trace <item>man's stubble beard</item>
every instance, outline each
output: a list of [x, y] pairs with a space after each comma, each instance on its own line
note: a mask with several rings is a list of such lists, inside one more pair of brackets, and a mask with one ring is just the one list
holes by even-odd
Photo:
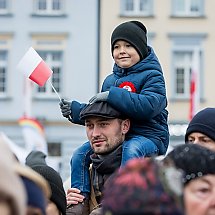
[[[105, 146], [106, 147], [101, 150], [97, 150], [97, 151], [93, 149], [95, 154], [101, 155], [105, 155], [110, 153], [115, 150], [118, 146], [122, 144], [124, 140], [122, 136], [120, 138], [118, 137], [115, 138], [110, 140], [109, 142], [106, 142]], [[110, 141], [115, 143], [113, 144], [108, 143], [111, 142]]]

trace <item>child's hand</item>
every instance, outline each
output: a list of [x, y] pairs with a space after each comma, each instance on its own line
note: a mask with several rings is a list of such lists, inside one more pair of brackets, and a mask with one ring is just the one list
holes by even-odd
[[99, 93], [92, 97], [89, 101], [90, 104], [100, 101], [106, 101], [108, 97], [109, 93], [109, 91], [107, 91]]
[[61, 111], [62, 115], [67, 118], [69, 119], [72, 117], [70, 116], [72, 112], [71, 109], [71, 102], [67, 101], [63, 99], [62, 99], [60, 103], [59, 104]]

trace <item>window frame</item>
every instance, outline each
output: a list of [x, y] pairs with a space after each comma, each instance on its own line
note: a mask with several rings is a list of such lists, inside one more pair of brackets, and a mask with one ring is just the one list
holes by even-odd
[[[0, 95], [1, 97], [7, 94], [8, 89], [7, 88], [8, 83], [7, 79], [8, 81], [7, 75], [8, 77], [8, 50], [4, 49], [0, 49], [0, 53], [1, 52], [6, 54], [5, 60], [1, 60], [1, 57], [0, 60]], [[3, 71], [1, 75], [1, 71], [2, 67], [4, 71], [5, 69], [4, 73]], [[1, 79], [4, 79], [4, 81], [1, 81]], [[1, 88], [3, 88], [2, 92], [1, 89]]]
[[[140, 9], [140, 4], [141, 0], [125, 0], [121, 0], [120, 3], [120, 9], [121, 7], [120, 15], [123, 16], [137, 16], [146, 17], [153, 16], [153, 2], [154, 4], [153, 0], [146, 0], [148, 4], [148, 10], [142, 11]], [[133, 2], [134, 10], [129, 11], [127, 10], [126, 9], [126, 4], [128, 4], [128, 1], [129, 1]], [[139, 4], [139, 8], [138, 6]]]
[[[196, 0], [198, 4], [199, 7], [197, 8], [200, 10], [196, 11], [192, 11], [191, 9], [191, 5], [193, 0], [172, 0], [172, 16], [177, 17], [200, 17], [204, 16], [204, 1], [202, 0]], [[178, 8], [179, 2], [180, 1], [184, 1], [184, 9], [185, 10], [179, 11], [179, 6]]]
[[[3, 16], [6, 15], [10, 14], [11, 10], [11, 0], [3, 0], [5, 1], [6, 7], [5, 8], [1, 8], [0, 6], [0, 16], [3, 15]], [[2, 0], [0, 0], [0, 4], [1, 6], [1, 1], [4, 1]]]
[[[193, 51], [192, 48], [188, 49], [183, 49], [183, 47], [180, 51], [180, 49], [175, 49], [173, 52], [173, 57], [172, 55], [173, 61], [173, 79], [172, 79], [174, 83], [173, 82], [174, 87], [173, 88], [174, 98], [179, 99], [189, 99], [190, 93], [190, 83], [191, 77], [190, 75], [192, 63], [192, 55]], [[177, 71], [176, 69], [181, 67], [181, 65], [184, 70], [184, 78], [183, 76], [184, 81], [183, 85], [184, 93], [178, 93], [177, 91], [178, 87], [177, 89], [178, 81], [177, 83], [178, 78]], [[184, 61], [181, 61], [181, 62], [177, 59], [175, 59], [176, 55], [177, 54], [183, 54]], [[190, 56], [190, 63], [189, 60], [189, 54]]]
[[[47, 34], [33, 34], [31, 35], [32, 43], [32, 47], [39, 53], [45, 52], [50, 53], [58, 52], [61, 53], [61, 60], [60, 62], [56, 62], [52, 65], [53, 62], [48, 59], [44, 59], [48, 66], [52, 67], [54, 65], [60, 66], [61, 70], [59, 76], [59, 83], [58, 88], [59, 86], [59, 93], [57, 89], [56, 89], [59, 95], [63, 92], [63, 77], [65, 52], [66, 44], [66, 40], [68, 36], [68, 34], [51, 34], [53, 35]], [[59, 99], [55, 92], [53, 90], [51, 85], [48, 80], [44, 86], [49, 90], [45, 92], [38, 92], [38, 89], [43, 89], [38, 86], [34, 84], [33, 94], [33, 98], [36, 99]], [[50, 77], [52, 85], [54, 86], [55, 85], [52, 81], [53, 78], [55, 78], [55, 73], [54, 71], [51, 77]]]
[[[34, 0], [33, 13], [34, 15], [41, 16], [61, 16], [65, 14], [65, 0]], [[46, 2], [46, 9], [42, 10], [43, 9], [39, 9], [39, 5], [40, 3], [38, 2], [42, 1]], [[58, 10], [54, 10], [53, 7], [54, 1], [59, 1], [60, 9]]]
[[[42, 52], [43, 54], [44, 52], [47, 56], [48, 55], [46, 59], [43, 59], [52, 70], [53, 72], [52, 76], [50, 78], [52, 85], [51, 85], [48, 80], [47, 82], [43, 87], [37, 86], [35, 90], [35, 93], [37, 97], [44, 98], [54, 98], [57, 96], [52, 88], [53, 85], [54, 87], [57, 92], [57, 93], [61, 93], [62, 72], [63, 68], [63, 52], [59, 50], [47, 50], [43, 49], [45, 50], [36, 50], [40, 56]], [[56, 75], [57, 75], [54, 70], [54, 68], [59, 68], [60, 70], [58, 80], [59, 78], [58, 87], [57, 89], [55, 82], [52, 80], [56, 79]], [[60, 61], [53, 61], [52, 58], [54, 53], [58, 53], [62, 56], [61, 57]], [[43, 90], [44, 88], [45, 92], [41, 91], [40, 93], [39, 90]], [[42, 55], [41, 57], [43, 58]]]
[[2, 65], [6, 67], [5, 82], [5, 90], [4, 92], [0, 92], [0, 98], [4, 98], [8, 97], [10, 85], [9, 81], [11, 80], [10, 77], [10, 73], [9, 75], [10, 70], [10, 66], [9, 62], [10, 56], [10, 51], [12, 47], [12, 40], [13, 34], [0, 34], [0, 51], [3, 51], [7, 53], [7, 59], [3, 62], [1, 62], [1, 66]]
[[[186, 46], [182, 46], [179, 48], [175, 48], [172, 52], [172, 69], [171, 76], [172, 76], [171, 80], [173, 80], [171, 83], [172, 98], [174, 98], [174, 100], [186, 100], [190, 99], [190, 92], [191, 74], [192, 66], [194, 53], [198, 48], [199, 52], [198, 54], [199, 58], [199, 79], [203, 80], [203, 72], [202, 68], [203, 62], [202, 51], [201, 47], [196, 48], [196, 46], [191, 47], [193, 46], [188, 47]], [[191, 58], [189, 65], [187, 64], [184, 65], [186, 66], [185, 69], [186, 73], [184, 79], [185, 79], [184, 88], [184, 93], [182, 94], [177, 93], [176, 89], [177, 87], [177, 82], [176, 84], [177, 78], [177, 76], [175, 68], [175, 64], [176, 60], [175, 61], [174, 54], [176, 53], [183, 53], [188, 54], [192, 57]], [[200, 98], [204, 97], [203, 96], [203, 91], [204, 87], [203, 86], [203, 82], [200, 82], [199, 84], [200, 90], [199, 88], [200, 94]], [[177, 61], [176, 65], [178, 63]]]
[[[198, 50], [199, 52], [199, 79], [203, 80], [199, 83], [200, 91], [200, 98], [202, 101], [204, 94], [204, 80], [203, 82], [204, 76], [203, 71], [204, 57], [204, 53], [202, 45], [203, 41], [203, 39], [208, 35], [204, 34], [174, 34], [174, 33], [168, 35], [172, 41], [171, 57], [170, 74], [171, 80], [171, 93], [170, 98], [172, 101], [183, 100], [188, 100], [190, 97], [190, 93], [189, 95], [190, 89], [190, 85], [187, 84], [185, 87], [187, 87], [186, 92], [185, 94], [181, 95], [177, 94], [175, 81], [176, 81], [176, 72], [174, 68], [174, 62], [175, 60], [174, 55], [176, 52], [180, 52], [191, 53], [193, 58], [193, 55], [194, 51]], [[190, 69], [192, 65], [192, 59], [190, 63]], [[191, 77], [189, 77], [189, 80], [191, 80]]]

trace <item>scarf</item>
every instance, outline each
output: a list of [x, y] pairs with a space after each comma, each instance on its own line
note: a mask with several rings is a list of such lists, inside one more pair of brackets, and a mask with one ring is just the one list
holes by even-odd
[[95, 154], [91, 155], [92, 165], [92, 183], [96, 198], [97, 202], [100, 203], [102, 195], [102, 191], [104, 186], [104, 184], [108, 177], [115, 172], [115, 170], [119, 168], [121, 163], [122, 151], [122, 145], [120, 145], [113, 151], [109, 154], [103, 157], [99, 157], [99, 156]]

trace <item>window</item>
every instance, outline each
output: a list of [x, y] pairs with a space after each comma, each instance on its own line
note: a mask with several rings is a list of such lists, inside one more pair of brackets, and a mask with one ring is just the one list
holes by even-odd
[[151, 16], [153, 11], [153, 0], [121, 0], [121, 15], [126, 16]]
[[55, 143], [52, 142], [48, 143], [48, 152], [49, 156], [56, 156], [60, 157], [62, 155], [61, 148], [61, 143]]
[[2, 94], [6, 93], [6, 83], [7, 67], [7, 59], [8, 55], [7, 51], [1, 50], [0, 51], [0, 95], [4, 95]]
[[11, 50], [12, 45], [11, 43], [13, 35], [12, 34], [8, 34], [4, 33], [6, 34], [0, 34], [0, 97], [4, 97], [9, 95], [7, 95], [9, 88], [9, 77], [8, 79], [10, 69], [9, 68], [9, 50]]
[[204, 7], [203, 6], [204, 1], [202, 0], [172, 0], [173, 12], [173, 16], [184, 17], [184, 16], [191, 17], [196, 17], [203, 16]]
[[38, 15], [62, 15], [64, 11], [64, 0], [34, 0], [34, 13]]
[[61, 94], [62, 92], [63, 65], [64, 63], [64, 50], [66, 46], [67, 34], [33, 34], [31, 35], [32, 39], [32, 46], [38, 53], [41, 57], [43, 59], [53, 72], [53, 73], [49, 80], [43, 87], [39, 87], [38, 85], [35, 85], [34, 96], [35, 98], [40, 99], [45, 99], [49, 98], [52, 99], [56, 99], [58, 98], [52, 87], [52, 84], [57, 92], [57, 93]]
[[[62, 52], [60, 51], [38, 51], [38, 53], [41, 57], [49, 66], [53, 72], [52, 76], [51, 77], [51, 82], [56, 91], [59, 93], [61, 90], [60, 86], [62, 69]], [[37, 89], [37, 93], [40, 94], [42, 94], [47, 96], [51, 96], [55, 93], [51, 85], [52, 84], [46, 84], [42, 87], [38, 87]]]
[[4, 15], [9, 13], [9, 0], [0, 0], [0, 15]]
[[57, 142], [50, 142], [46, 145], [48, 145], [48, 154], [49, 156], [47, 158], [48, 164], [58, 172], [60, 173], [62, 170], [62, 164], [61, 155], [62, 157], [61, 143]]
[[[171, 70], [171, 99], [190, 99], [191, 78], [193, 70], [198, 74], [198, 80], [203, 80], [202, 66], [203, 64], [203, 57], [202, 42], [206, 35], [203, 34], [189, 35], [169, 34], [172, 41], [172, 56], [171, 63], [172, 61]], [[203, 81], [197, 83], [199, 88], [200, 96], [201, 99], [203, 96]]]
[[176, 96], [179, 97], [189, 97], [190, 87], [191, 68], [192, 56], [192, 52], [179, 51], [175, 51], [173, 57], [174, 61], [174, 70], [175, 76], [174, 83], [175, 81], [174, 87], [175, 85], [174, 91]]

